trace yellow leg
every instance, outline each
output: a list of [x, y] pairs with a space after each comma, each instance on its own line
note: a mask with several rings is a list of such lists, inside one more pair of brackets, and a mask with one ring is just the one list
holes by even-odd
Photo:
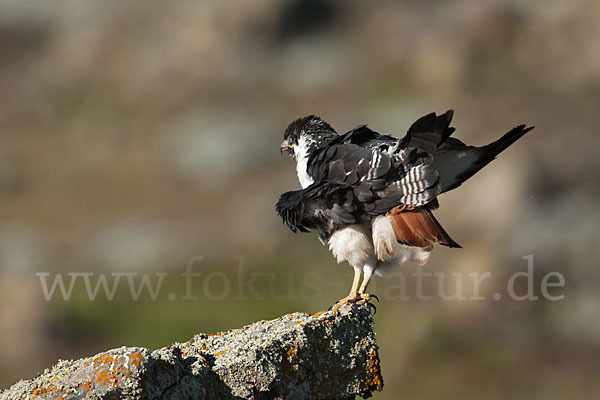
[[353, 302], [361, 298], [358, 294], [358, 287], [359, 287], [361, 271], [355, 268], [355, 273], [353, 281], [352, 287], [348, 296], [340, 300], [332, 306], [332, 310], [336, 311], [343, 305], [350, 302]]
[[358, 295], [363, 299], [369, 301], [371, 297], [368, 293], [365, 293], [367, 287], [369, 283], [372, 276], [372, 272], [370, 271], [365, 270], [364, 277], [361, 285], [358, 291]]

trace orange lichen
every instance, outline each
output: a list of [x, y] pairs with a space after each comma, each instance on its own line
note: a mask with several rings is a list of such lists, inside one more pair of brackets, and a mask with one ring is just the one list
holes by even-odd
[[287, 349], [286, 353], [289, 360], [292, 361], [296, 356], [298, 348], [294, 346]]
[[367, 362], [367, 376], [362, 382], [363, 389], [370, 390], [368, 391], [376, 390], [380, 391], [383, 387], [383, 378], [381, 372], [380, 361], [377, 350], [373, 349]]
[[99, 355], [91, 361], [95, 364], [112, 364], [113, 362], [113, 357], [108, 354], [104, 353], [102, 353]]
[[320, 311], [311, 316], [314, 318], [317, 318], [323, 314], [327, 312], [325, 311]]
[[120, 378], [107, 369], [101, 369], [96, 375], [96, 379], [95, 377], [94, 383], [98, 383], [105, 386], [113, 386], [113, 387], [117, 386], [120, 380]]
[[141, 353], [137, 352], [135, 353], [134, 353], [129, 356], [131, 361], [131, 364], [135, 366], [139, 366], [143, 357], [142, 357]]
[[211, 367], [207, 360], [203, 357], [202, 357], [200, 361], [204, 364], [203, 365], [209, 369], [211, 369]]
[[44, 388], [40, 388], [36, 387], [31, 393], [35, 396], [41, 396], [45, 397], [46, 394], [56, 395], [56, 387], [53, 385], [48, 385], [50, 386]]
[[220, 352], [218, 352], [212, 355], [217, 356], [218, 356], [223, 354], [229, 351], [229, 349], [226, 349]]
[[89, 395], [92, 393], [92, 384], [96, 384], [104, 386], [115, 387], [119, 385], [123, 379], [130, 375], [131, 371], [128, 365], [139, 366], [143, 357], [141, 353], [137, 352], [132, 354], [128, 353], [124, 355], [117, 355], [113, 356], [107, 353], [102, 353], [91, 360], [94, 367], [92, 382], [86, 381], [83, 385]]

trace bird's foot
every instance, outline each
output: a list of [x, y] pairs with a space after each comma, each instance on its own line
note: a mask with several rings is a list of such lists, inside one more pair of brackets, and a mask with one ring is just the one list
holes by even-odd
[[371, 299], [375, 299], [379, 304], [379, 299], [377, 295], [365, 293], [361, 293], [360, 295], [359, 293], [360, 300], [364, 300], [367, 305], [368, 306], [370, 311], [372, 311], [373, 315], [375, 315], [377, 310], [375, 305], [370, 302]]
[[379, 304], [379, 297], [373, 294], [363, 293], [359, 294], [359, 295], [361, 299], [367, 301], [365, 302], [369, 302], [371, 299], [375, 299]]
[[361, 298], [357, 293], [352, 293], [347, 296], [337, 301], [334, 305], [329, 308], [329, 310], [336, 311], [337, 311], [343, 306], [348, 304], [352, 304], [362, 299]]
[[362, 293], [364, 294], [351, 294], [339, 300], [332, 306], [327, 310], [338, 311], [342, 306], [356, 303], [360, 301], [365, 301], [365, 302], [374, 315], [376, 312], [376, 306], [368, 301], [374, 298], [379, 302], [377, 295]]

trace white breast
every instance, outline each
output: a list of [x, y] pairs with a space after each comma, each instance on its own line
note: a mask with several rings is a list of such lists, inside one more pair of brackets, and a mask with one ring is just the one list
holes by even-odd
[[307, 171], [308, 155], [308, 149], [310, 144], [306, 138], [300, 137], [298, 144], [294, 147], [294, 151], [296, 158], [297, 164], [296, 168], [299, 181], [302, 187], [305, 188], [309, 186], [314, 183], [314, 179], [309, 175]]

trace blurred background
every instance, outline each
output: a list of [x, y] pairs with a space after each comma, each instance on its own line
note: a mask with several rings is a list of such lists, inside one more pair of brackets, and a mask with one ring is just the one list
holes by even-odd
[[[59, 1], [49, 7], [44, 1], [0, 0], [0, 387], [8, 387], [19, 378], [31, 378], [60, 359], [81, 357], [124, 344], [158, 348], [202, 332], [218, 332], [295, 311], [315, 313], [347, 294], [352, 277], [351, 267], [337, 264], [315, 235], [295, 235], [282, 225], [273, 208], [280, 193], [298, 188], [294, 161], [278, 153], [283, 131], [292, 119], [316, 112], [341, 133], [365, 123], [377, 131], [402, 136], [411, 122], [427, 112], [455, 109], [456, 137], [473, 144], [484, 145], [520, 123], [534, 124], [537, 128], [461, 188], [440, 198], [439, 220], [463, 249], [437, 248], [425, 271], [455, 273], [492, 272], [480, 289], [485, 301], [402, 300], [395, 295], [399, 281], [380, 277], [370, 291], [383, 296], [375, 321], [386, 388], [375, 399], [438, 399], [442, 396], [463, 399], [597, 399], [600, 394], [600, 292], [599, 247], [600, 155], [597, 146], [600, 99], [600, 1], [586, 0], [330, 1], [325, 0], [185, 1]], [[38, 272], [54, 274], [130, 272], [169, 273], [155, 302], [143, 295], [136, 301], [119, 291], [111, 302], [101, 295], [91, 302], [82, 283], [76, 284], [69, 302], [56, 295], [48, 302], [44, 296]], [[550, 292], [566, 297], [560, 301], [492, 300], [492, 293], [505, 292], [508, 277], [527, 268], [523, 256], [534, 254], [536, 295], [546, 272], [562, 272], [567, 284]], [[194, 266], [194, 295], [198, 300], [182, 300], [187, 291], [181, 275], [190, 258], [203, 256]], [[414, 264], [404, 268], [407, 295], [414, 294]], [[427, 282], [424, 293], [437, 293], [437, 282]]]

